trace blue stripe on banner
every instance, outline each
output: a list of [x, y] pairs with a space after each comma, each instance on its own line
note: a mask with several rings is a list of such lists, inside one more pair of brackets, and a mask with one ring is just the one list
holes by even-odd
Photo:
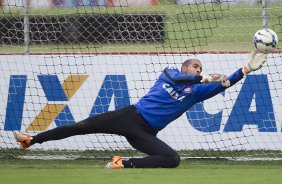
[[75, 123], [75, 121], [70, 110], [68, 106], [66, 106], [60, 113], [56, 119], [55, 118], [55, 122], [58, 127], [61, 126], [73, 124]]
[[11, 75], [10, 77], [9, 90], [7, 106], [4, 130], [9, 131], [21, 130], [22, 119], [23, 111], [25, 96], [27, 77], [27, 75]]
[[49, 100], [47, 101], [68, 101], [68, 99], [57, 76], [58, 75], [38, 75], [39, 80], [43, 89], [47, 99]]

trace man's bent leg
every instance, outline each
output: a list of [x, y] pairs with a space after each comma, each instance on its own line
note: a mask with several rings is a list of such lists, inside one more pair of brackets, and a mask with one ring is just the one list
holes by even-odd
[[143, 134], [142, 137], [137, 137], [127, 138], [128, 142], [136, 149], [140, 151], [149, 155], [149, 156], [142, 158], [130, 158], [129, 160], [125, 160], [124, 159], [123, 164], [125, 168], [174, 168], [178, 166], [180, 162], [180, 158], [178, 154], [170, 147], [165, 143], [156, 137], [152, 135], [148, 134]]

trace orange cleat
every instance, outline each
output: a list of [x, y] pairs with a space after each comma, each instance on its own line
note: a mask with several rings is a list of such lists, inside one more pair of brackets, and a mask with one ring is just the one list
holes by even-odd
[[13, 132], [15, 139], [18, 143], [22, 149], [26, 149], [31, 146], [30, 145], [31, 136], [26, 134], [23, 134], [19, 132]]
[[114, 156], [112, 159], [112, 162], [108, 162], [106, 166], [105, 167], [105, 168], [110, 169], [120, 169], [124, 167], [122, 163], [122, 157], [118, 156]]

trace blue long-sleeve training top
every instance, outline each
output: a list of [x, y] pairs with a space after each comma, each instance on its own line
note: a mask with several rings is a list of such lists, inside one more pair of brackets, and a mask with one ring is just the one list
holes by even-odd
[[[190, 108], [197, 103], [212, 97], [227, 89], [219, 83], [208, 83], [210, 84], [201, 83], [200, 81], [202, 77], [194, 74], [185, 74], [181, 72], [175, 68], [166, 68], [156, 81], [154, 85], [146, 95], [140, 99], [140, 101], [135, 104], [135, 106], [139, 112], [148, 123], [154, 130], [159, 131], [166, 127], [169, 123], [173, 121], [179, 117]], [[243, 78], [242, 69], [239, 69], [227, 78], [231, 82], [231, 86]]]

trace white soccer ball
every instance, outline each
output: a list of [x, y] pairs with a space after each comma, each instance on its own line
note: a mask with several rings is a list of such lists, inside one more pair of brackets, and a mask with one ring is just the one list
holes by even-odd
[[254, 36], [254, 44], [257, 50], [263, 53], [269, 53], [273, 51], [277, 47], [278, 43], [278, 37], [277, 35], [273, 30], [269, 29], [262, 29], [258, 31], [257, 31]]

